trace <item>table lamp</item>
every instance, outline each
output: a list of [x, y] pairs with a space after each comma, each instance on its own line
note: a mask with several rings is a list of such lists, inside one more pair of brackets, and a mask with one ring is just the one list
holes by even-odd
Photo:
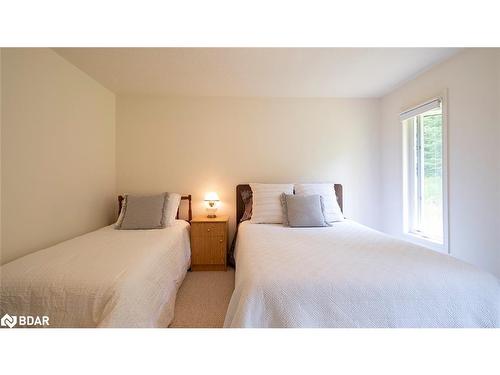
[[204, 201], [207, 202], [207, 207], [206, 209], [208, 214], [207, 217], [210, 218], [216, 218], [217, 204], [220, 200], [218, 194], [215, 192], [209, 192], [205, 194], [205, 197]]

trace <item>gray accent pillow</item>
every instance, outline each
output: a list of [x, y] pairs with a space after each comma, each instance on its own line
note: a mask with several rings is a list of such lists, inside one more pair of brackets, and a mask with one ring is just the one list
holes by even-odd
[[331, 226], [325, 220], [323, 199], [321, 195], [292, 195], [283, 193], [281, 196], [281, 200], [283, 212], [283, 222], [284, 226], [297, 227], [320, 227]]
[[166, 227], [166, 213], [168, 198], [168, 192], [156, 195], [148, 196], [143, 196], [125, 195], [122, 206], [122, 211], [115, 227], [117, 229], [125, 230], [146, 229], [160, 229]]

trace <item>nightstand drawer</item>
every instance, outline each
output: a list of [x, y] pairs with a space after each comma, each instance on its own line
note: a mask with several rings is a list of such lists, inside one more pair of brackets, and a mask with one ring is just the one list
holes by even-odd
[[197, 265], [225, 265], [226, 259], [226, 236], [211, 236], [209, 237], [193, 237], [191, 246], [192, 248], [192, 264]]
[[226, 236], [226, 223], [193, 223], [191, 228], [192, 236], [198, 237], [199, 236], [207, 237], [218, 236]]

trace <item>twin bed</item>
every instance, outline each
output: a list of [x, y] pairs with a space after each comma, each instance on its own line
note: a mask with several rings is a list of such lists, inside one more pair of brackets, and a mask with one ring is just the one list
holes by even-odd
[[[50, 327], [167, 327], [173, 318], [176, 293], [183, 280], [190, 265], [189, 221], [175, 220], [174, 224], [163, 229], [147, 230], [115, 230], [114, 225], [106, 227], [23, 257], [1, 266], [0, 314], [42, 316], [48, 314]], [[191, 196], [183, 196], [181, 200], [187, 200], [189, 205], [188, 216], [191, 221]]]
[[[494, 327], [500, 327], [500, 283], [495, 277], [461, 261], [385, 235], [350, 220], [345, 220], [328, 227], [308, 228], [292, 228], [277, 224], [255, 224], [245, 221], [238, 225], [235, 250], [236, 268], [235, 288], [227, 312], [224, 327]], [[154, 230], [117, 230], [110, 226], [20, 258], [1, 267], [0, 315], [50, 315], [50, 327], [167, 327], [173, 318], [176, 293], [190, 265], [189, 222], [177, 219], [172, 226]], [[237, 223], [245, 211], [241, 196], [242, 189], [249, 189], [249, 185], [238, 185], [237, 190]], [[338, 204], [342, 209], [342, 187], [336, 184], [335, 191]], [[189, 215], [191, 221], [191, 200], [189, 195]]]

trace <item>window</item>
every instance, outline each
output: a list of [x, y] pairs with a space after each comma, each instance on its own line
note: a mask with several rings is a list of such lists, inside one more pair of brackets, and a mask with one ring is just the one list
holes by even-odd
[[435, 99], [401, 114], [404, 138], [404, 199], [405, 233], [437, 250], [447, 251], [447, 228], [446, 179], [445, 137], [446, 133], [445, 118], [443, 114], [443, 99]]

